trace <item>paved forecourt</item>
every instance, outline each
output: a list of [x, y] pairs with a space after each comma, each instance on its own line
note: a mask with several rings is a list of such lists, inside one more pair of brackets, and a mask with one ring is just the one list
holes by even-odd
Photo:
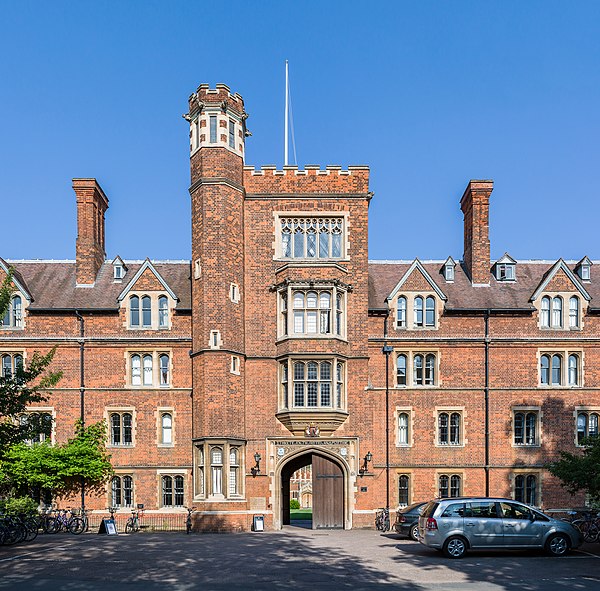
[[31, 544], [0, 548], [0, 591], [121, 591], [189, 590], [218, 591], [257, 590], [274, 591], [300, 588], [315, 591], [402, 589], [408, 591], [431, 589], [498, 591], [503, 590], [599, 589], [600, 585], [600, 544], [590, 545], [561, 559], [547, 557], [541, 552], [497, 552], [473, 553], [461, 560], [450, 560], [433, 550], [391, 534], [382, 535], [370, 530], [336, 531], [315, 531], [290, 527], [278, 532], [187, 535], [182, 533], [121, 535], [108, 537], [94, 534], [41, 536]]

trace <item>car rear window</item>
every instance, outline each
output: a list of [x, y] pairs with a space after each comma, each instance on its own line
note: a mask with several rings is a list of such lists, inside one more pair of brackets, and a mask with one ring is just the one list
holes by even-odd
[[418, 509], [420, 513], [422, 511], [421, 507], [424, 505], [421, 503], [415, 503], [413, 504], [403, 508], [401, 508], [399, 512], [404, 514], [405, 513], [413, 512]]
[[439, 505], [439, 503], [434, 501], [432, 501], [426, 505], [421, 513], [421, 516], [426, 517], [426, 518], [431, 517]]
[[447, 506], [444, 510], [441, 516], [444, 517], [463, 517], [465, 512], [465, 503], [452, 503]]

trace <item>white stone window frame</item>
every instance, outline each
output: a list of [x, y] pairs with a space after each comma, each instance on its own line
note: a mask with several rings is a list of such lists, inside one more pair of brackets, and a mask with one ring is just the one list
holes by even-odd
[[[317, 211], [274, 211], [274, 241], [272, 244], [274, 261], [292, 264], [296, 263], [321, 265], [329, 263], [350, 262], [351, 244], [349, 236], [351, 224], [350, 221], [350, 213], [344, 210], [340, 211], [329, 210], [325, 211]], [[342, 221], [342, 256], [335, 258], [323, 258], [315, 257], [306, 258], [284, 257], [282, 252], [281, 223], [281, 218], [309, 218], [313, 219], [332, 218], [340, 218]]]
[[[245, 499], [245, 484], [246, 442], [239, 440], [220, 438], [208, 438], [194, 443], [194, 466], [198, 468], [200, 454], [199, 450], [201, 446], [203, 453], [203, 492], [198, 491], [197, 475], [194, 476], [194, 499], [199, 500], [219, 502]], [[221, 469], [221, 494], [212, 494], [212, 453], [213, 448], [220, 448], [222, 452], [222, 464], [217, 464]], [[237, 467], [238, 483], [238, 490], [236, 494], [230, 494], [229, 490], [230, 480], [230, 451], [234, 447], [237, 451], [238, 463]]]
[[[12, 293], [10, 297], [8, 310], [9, 318], [9, 325], [3, 325], [4, 314], [0, 319], [0, 331], [23, 331], [26, 327], [27, 309], [28, 309], [30, 302], [26, 296], [18, 289]], [[20, 320], [19, 326], [16, 325], [13, 308], [13, 301], [15, 297], [19, 297], [21, 301]]]
[[194, 261], [194, 279], [197, 280], [201, 278], [201, 262], [199, 258]]
[[[410, 406], [395, 406], [395, 445], [399, 448], [410, 448], [414, 446], [414, 409]], [[406, 414], [408, 418], [408, 424], [407, 443], [400, 443], [400, 414]]]
[[239, 286], [237, 283], [233, 282], [231, 284], [230, 282], [229, 298], [232, 303], [236, 304], [240, 303], [241, 299], [241, 295], [240, 291]]
[[[545, 292], [540, 295], [534, 303], [537, 313], [537, 325], [539, 330], [546, 331], [582, 331], [584, 327], [584, 320], [589, 303], [578, 291], [571, 292]], [[570, 326], [570, 301], [572, 297], [577, 297], [579, 302], [578, 311], [578, 326]], [[553, 325], [553, 305], [555, 297], [560, 297], [562, 301], [561, 320], [561, 326], [557, 326]], [[549, 298], [549, 325], [543, 324], [542, 309], [542, 302], [544, 298]]]
[[[171, 406], [160, 406], [155, 410], [156, 422], [156, 446], [162, 448], [173, 448], [176, 444], [176, 409]], [[167, 414], [171, 415], [171, 443], [165, 443], [163, 440], [163, 416]]]
[[[135, 331], [162, 330], [172, 330], [173, 318], [177, 302], [165, 291], [137, 291], [131, 290], [122, 301], [121, 305], [125, 310], [125, 320], [123, 326], [128, 330]], [[159, 298], [167, 297], [168, 315], [167, 326], [159, 326]], [[151, 322], [150, 326], [143, 326], [142, 305], [142, 297], [150, 297]], [[130, 303], [133, 296], [139, 297], [139, 326], [131, 325], [131, 308]]]
[[[126, 372], [125, 370], [124, 382], [127, 388], [137, 390], [152, 389], [168, 389], [173, 388], [173, 353], [172, 349], [161, 349], [152, 350], [144, 349], [129, 349], [125, 350], [124, 355]], [[152, 385], [145, 385], [143, 382], [143, 374], [144, 370], [143, 363], [144, 356], [152, 356]], [[136, 355], [140, 356], [141, 385], [134, 385], [132, 382], [132, 357]], [[161, 372], [160, 359], [162, 355], [167, 355], [169, 362], [169, 384], [161, 384]]]
[[[175, 512], [186, 513], [186, 499], [189, 498], [189, 474], [187, 470], [175, 468], [169, 468], [165, 469], [156, 469], [157, 481], [157, 493], [156, 506], [159, 512]], [[184, 491], [183, 489], [184, 501], [182, 506], [168, 505], [163, 505], [163, 496], [162, 481], [164, 476], [169, 476], [173, 478], [173, 503], [175, 500], [175, 477], [179, 476], [183, 477]]]
[[[341, 356], [323, 355], [314, 354], [316, 355], [293, 355], [279, 361], [278, 380], [278, 407], [279, 411], [308, 411], [318, 413], [318, 412], [347, 411], [347, 359]], [[317, 406], [295, 406], [294, 393], [294, 362], [300, 362], [307, 363], [313, 361], [319, 363], [326, 361], [331, 363], [332, 378], [331, 381], [332, 387], [331, 394], [332, 406], [320, 406], [320, 392], [317, 392]], [[287, 396], [289, 404], [285, 405], [284, 376], [284, 364], [288, 369], [288, 375], [287, 384], [288, 392]], [[337, 369], [338, 363], [342, 363], [342, 380], [339, 382], [337, 378]], [[340, 405], [337, 407], [337, 387], [341, 382], [341, 396]], [[319, 376], [317, 383], [321, 381]], [[304, 382], [308, 381], [306, 377]], [[318, 370], [320, 373], [320, 365]], [[305, 400], [307, 395], [305, 392]]]
[[[423, 291], [405, 291], [397, 294], [391, 301], [390, 305], [392, 313], [391, 316], [393, 324], [393, 328], [398, 331], [430, 331], [439, 329], [439, 321], [444, 308], [444, 301], [435, 292]], [[434, 322], [433, 326], [426, 326], [426, 302], [428, 297], [433, 297], [435, 303]], [[415, 301], [417, 297], [423, 298], [423, 326], [416, 326], [414, 321], [415, 315]], [[403, 326], [399, 326], [398, 321], [398, 300], [403, 297], [406, 299], [406, 307], [405, 322]]]
[[18, 348], [10, 347], [5, 347], [0, 350], [0, 375], [2, 375], [3, 368], [2, 364], [4, 355], [9, 355], [11, 358], [11, 370], [14, 374], [15, 366], [15, 356], [21, 356], [23, 361], [23, 367], [26, 368], [27, 366], [27, 354], [26, 350]]
[[[393, 359], [394, 363], [393, 372], [395, 388], [400, 389], [423, 389], [440, 388], [442, 381], [440, 377], [440, 349], [417, 349], [413, 350], [395, 349]], [[425, 367], [427, 355], [434, 355], [435, 360], [434, 375], [434, 384], [414, 384], [414, 357], [417, 355], [422, 355], [424, 359], [423, 374], [423, 380], [425, 380]], [[398, 357], [399, 355], [405, 355], [407, 360], [406, 375], [406, 385], [397, 385]]]
[[[410, 506], [413, 501], [414, 497], [414, 492], [413, 494], [414, 486], [414, 473], [412, 469], [405, 469], [398, 468], [396, 471], [395, 479], [396, 488], [397, 510], [405, 507]], [[403, 476], [408, 477], [408, 495], [407, 504], [400, 504], [399, 493], [400, 478]]]
[[[23, 412], [19, 413], [19, 417], [23, 415], [40, 414], [46, 413], [50, 415], [52, 419], [52, 426], [50, 434], [50, 443], [55, 446], [56, 440], [56, 422], [57, 414], [55, 408], [52, 406], [28, 406]], [[28, 445], [33, 445], [33, 441], [27, 440], [25, 443]]]
[[[105, 407], [104, 412], [104, 418], [108, 427], [107, 441], [106, 448], [115, 450], [118, 449], [131, 449], [136, 447], [137, 417], [135, 407], [130, 405], [115, 405]], [[131, 444], [112, 444], [112, 430], [111, 415], [115, 413], [121, 415], [121, 438], [123, 438], [123, 428], [122, 415], [128, 413], [132, 415], [132, 440]], [[130, 474], [128, 471], [126, 474]]]
[[230, 373], [236, 375], [241, 375], [241, 366], [240, 357], [236, 355], [232, 355], [231, 358], [230, 369]]
[[[291, 283], [277, 292], [277, 320], [278, 341], [286, 339], [335, 339], [347, 342], [347, 319], [348, 293], [346, 289], [336, 285], [332, 282], [311, 286]], [[305, 297], [310, 292], [317, 293], [317, 332], [313, 333], [304, 332], [300, 333], [294, 333], [294, 296], [295, 292], [303, 292]], [[331, 333], [322, 333], [318, 332], [320, 321], [319, 295], [322, 291], [330, 293], [330, 321]], [[342, 317], [341, 328], [341, 334], [336, 334], [337, 310], [337, 294], [342, 296], [342, 306], [341, 313]], [[283, 293], [287, 295], [287, 308], [284, 309]], [[287, 316], [284, 318], [284, 310], [287, 310]], [[285, 324], [287, 318], [287, 332]], [[305, 304], [304, 311], [308, 310]]]
[[[542, 430], [543, 420], [543, 414], [542, 407], [537, 405], [516, 405], [511, 408], [511, 431], [512, 435], [511, 440], [511, 447], [519, 449], [538, 449], [542, 446], [543, 440], [543, 434]], [[517, 413], [523, 413], [525, 416], [525, 421], [528, 413], [536, 413], [536, 425], [535, 423], [536, 434], [535, 443], [531, 444], [527, 443], [515, 443], [515, 418]], [[526, 427], [526, 423], [524, 423], [524, 437], [525, 439]]]
[[220, 330], [216, 329], [212, 329], [210, 332], [208, 346], [211, 349], [216, 350], [220, 349], [223, 345]]
[[[434, 439], [433, 443], [436, 448], [451, 449], [457, 449], [464, 448], [468, 443], [468, 439], [466, 435], [467, 415], [466, 407], [462, 406], [444, 406], [435, 406], [433, 413], [435, 421]], [[448, 436], [449, 442], [451, 437], [451, 415], [457, 412], [460, 416], [460, 422], [459, 426], [460, 432], [460, 441], [458, 444], [448, 443], [441, 443], [439, 440], [439, 418], [442, 413], [448, 413]]]
[[[583, 350], [579, 349], [548, 349], [544, 348], [537, 351], [537, 387], [543, 389], [579, 389], [585, 387], [584, 377], [585, 359]], [[558, 355], [562, 357], [561, 368], [561, 384], [552, 384], [552, 359], [553, 355]], [[569, 356], [576, 355], [579, 361], [578, 372], [578, 384], [569, 384]], [[543, 354], [550, 357], [549, 374], [549, 384], [542, 384], [542, 375], [541, 362]]]
[[[437, 469], [434, 473], [434, 498], [454, 499], [453, 498], [459, 499], [461, 497], [466, 496], [465, 492], [467, 481], [466, 472], [462, 469], [447, 468], [449, 469]], [[451, 489], [451, 480], [453, 476], [458, 476], [460, 479], [460, 488], [459, 495], [454, 497], [449, 496], [447, 497], [439, 497], [440, 483], [440, 476], [448, 476], [448, 490], [450, 495]]]
[[[599, 414], [599, 424], [600, 422], [600, 405], [579, 405], [575, 407], [573, 412], [574, 422], [574, 443], [576, 447], [580, 449], [585, 447], [578, 442], [578, 426], [577, 422], [579, 414], [584, 413], [588, 415], [588, 430], [589, 428], [589, 414]], [[600, 423], [599, 426], [600, 429]]]
[[[223, 112], [220, 105], [212, 105], [208, 104], [190, 121], [190, 156], [192, 156], [200, 149], [204, 147], [210, 148], [221, 147], [244, 158], [244, 136], [242, 132], [244, 127], [241, 115], [231, 108]], [[216, 117], [216, 141], [211, 143], [210, 130], [210, 116]], [[229, 142], [229, 122], [231, 119], [235, 124], [234, 136], [235, 144], [232, 148]], [[204, 121], [204, 125], [200, 124]]]
[[[542, 485], [543, 477], [543, 470], [535, 468], [514, 468], [510, 475], [511, 499], [516, 502], [526, 504], [526, 500], [520, 501], [516, 501], [516, 477], [520, 475], [526, 477], [533, 474], [536, 478], [536, 503], [535, 508], [543, 506], [543, 500], [542, 493], [543, 489]], [[525, 480], [525, 487], [527, 486]]]
[[110, 478], [107, 484], [107, 502], [109, 507], [113, 506], [112, 502], [113, 498], [112, 486], [113, 478], [118, 476], [121, 480], [121, 496], [123, 502], [124, 496], [123, 477], [129, 476], [132, 481], [132, 495], [131, 506], [126, 506], [122, 504], [116, 508], [118, 513], [129, 513], [136, 505], [136, 481], [134, 471], [125, 469], [115, 468], [113, 475]]

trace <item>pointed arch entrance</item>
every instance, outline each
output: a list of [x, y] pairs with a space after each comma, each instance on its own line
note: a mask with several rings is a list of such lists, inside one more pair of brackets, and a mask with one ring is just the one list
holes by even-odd
[[345, 471], [338, 461], [326, 454], [313, 451], [308, 451], [293, 457], [281, 467], [280, 476], [280, 497], [281, 525], [290, 525], [290, 479], [295, 472], [310, 465], [312, 466], [312, 529], [343, 529], [345, 522], [345, 500], [346, 478]]

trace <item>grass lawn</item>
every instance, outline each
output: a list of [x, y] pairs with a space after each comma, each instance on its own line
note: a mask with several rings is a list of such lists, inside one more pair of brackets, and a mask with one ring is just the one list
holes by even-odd
[[290, 509], [290, 520], [312, 520], [312, 509]]

